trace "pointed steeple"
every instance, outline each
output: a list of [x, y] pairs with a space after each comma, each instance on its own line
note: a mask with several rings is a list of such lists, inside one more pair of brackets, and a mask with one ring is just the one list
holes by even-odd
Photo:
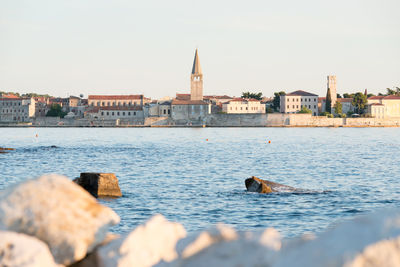
[[202, 72], [201, 68], [198, 54], [198, 50], [196, 48], [194, 60], [193, 64], [192, 73], [193, 74], [197, 75], [202, 74]]

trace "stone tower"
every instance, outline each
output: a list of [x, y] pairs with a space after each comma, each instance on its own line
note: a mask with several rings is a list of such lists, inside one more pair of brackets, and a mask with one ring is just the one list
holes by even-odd
[[191, 76], [191, 89], [190, 100], [203, 100], [203, 76], [199, 60], [198, 52], [196, 48], [195, 54], [192, 71]]
[[327, 90], [328, 88], [330, 89], [331, 97], [331, 107], [333, 108], [335, 105], [337, 101], [337, 93], [336, 80], [336, 76], [334, 75], [331, 75], [327, 76]]

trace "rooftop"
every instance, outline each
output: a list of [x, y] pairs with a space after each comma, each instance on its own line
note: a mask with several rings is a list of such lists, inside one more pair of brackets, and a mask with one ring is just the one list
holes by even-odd
[[143, 97], [143, 95], [89, 95], [88, 98], [90, 100], [135, 100], [142, 99]]
[[173, 101], [172, 99], [171, 105], [209, 105], [209, 104], [201, 100], [182, 100], [174, 99]]
[[292, 92], [286, 95], [287, 96], [318, 96], [318, 95], [311, 93], [301, 90], [297, 90], [297, 91]]

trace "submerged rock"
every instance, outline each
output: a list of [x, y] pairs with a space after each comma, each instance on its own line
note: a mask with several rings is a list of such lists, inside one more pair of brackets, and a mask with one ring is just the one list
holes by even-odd
[[245, 180], [245, 184], [247, 191], [252, 192], [264, 193], [279, 192], [293, 192], [297, 190], [296, 188], [277, 183], [266, 180], [263, 180], [258, 178], [254, 176], [251, 177]]
[[55, 262], [46, 244], [39, 240], [33, 237], [26, 235], [13, 232], [0, 231], [0, 266], [17, 267], [54, 267], [58, 266]]
[[119, 186], [117, 177], [112, 173], [81, 173], [79, 178], [74, 179], [74, 182], [81, 186], [91, 194], [95, 197], [121, 197], [122, 195], [121, 191]]
[[45, 175], [38, 178], [26, 181], [7, 189], [0, 193], [0, 229], [4, 229], [27, 234], [38, 238], [47, 244], [56, 262], [67, 265], [84, 258], [87, 253], [91, 251], [99, 244], [103, 241], [108, 231], [109, 227], [119, 222], [119, 218], [117, 214], [109, 208], [101, 205], [92, 196], [79, 186], [75, 184], [66, 177], [57, 175]]
[[186, 232], [184, 228], [181, 224], [167, 221], [162, 215], [156, 215], [149, 220], [145, 225], [138, 226], [134, 231], [119, 239], [115, 240], [104, 246], [100, 247], [97, 251], [97, 257], [99, 266], [104, 267], [112, 266], [121, 267], [129, 267], [133, 266], [138, 267], [143, 267], [152, 266], [161, 260], [169, 262], [175, 259], [177, 256], [175, 249], [176, 244], [178, 240], [186, 236]]

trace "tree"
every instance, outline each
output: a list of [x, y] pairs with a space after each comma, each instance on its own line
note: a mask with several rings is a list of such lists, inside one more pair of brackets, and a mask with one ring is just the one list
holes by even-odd
[[62, 107], [58, 104], [52, 104], [49, 111], [47, 112], [46, 116], [51, 117], [59, 117], [63, 118], [67, 113], [62, 111]]
[[326, 97], [325, 110], [327, 112], [331, 113], [331, 106], [332, 102], [331, 97], [331, 93], [330, 88], [328, 88]]
[[387, 95], [395, 95], [396, 94], [396, 90], [393, 90], [389, 88], [386, 88], [387, 92]]
[[242, 94], [241, 98], [245, 98], [247, 99], [254, 98], [252, 99], [262, 100], [262, 94], [261, 92], [257, 93], [250, 93], [249, 91], [247, 92], [242, 92]]
[[338, 92], [337, 94], [337, 98], [342, 98], [342, 97]]
[[336, 114], [342, 114], [342, 103], [338, 101], [337, 101], [334, 106], [334, 110]]
[[312, 114], [312, 111], [305, 106], [304, 105], [298, 113], [305, 114]]
[[367, 96], [364, 96], [366, 95], [360, 92], [357, 92], [354, 96], [352, 101], [352, 105], [355, 107], [355, 111], [359, 114], [362, 114], [364, 111], [365, 105], [367, 102]]
[[283, 91], [279, 91], [281, 92], [275, 92], [274, 95], [273, 103], [273, 107], [275, 111], [279, 111], [280, 107], [280, 96], [283, 96], [287, 94]]
[[353, 98], [354, 96], [354, 94], [344, 93], [343, 96], [343, 98]]
[[369, 93], [367, 96], [367, 98], [374, 96], [376, 96], [372, 93]]

